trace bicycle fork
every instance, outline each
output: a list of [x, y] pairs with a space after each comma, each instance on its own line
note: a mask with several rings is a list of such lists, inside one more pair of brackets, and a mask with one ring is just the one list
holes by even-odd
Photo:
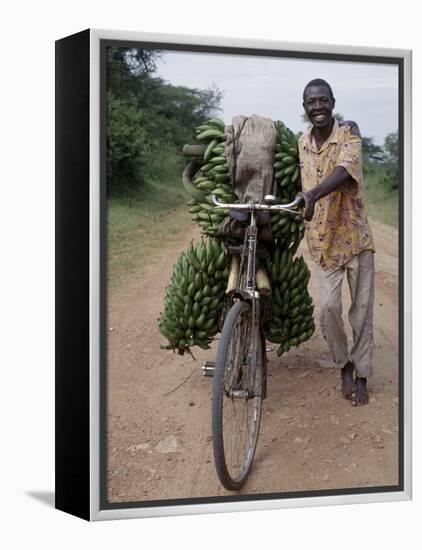
[[[256, 257], [257, 235], [256, 214], [252, 209], [251, 214], [251, 221], [245, 236], [244, 248], [247, 247], [247, 266], [245, 291], [250, 296], [252, 309], [252, 325], [251, 344], [250, 348], [252, 351], [250, 385], [248, 391], [248, 398], [253, 399], [255, 395], [255, 381], [256, 377], [258, 340], [260, 337], [259, 323], [260, 315], [260, 296], [256, 289]], [[244, 260], [245, 254], [242, 254], [242, 261]]]

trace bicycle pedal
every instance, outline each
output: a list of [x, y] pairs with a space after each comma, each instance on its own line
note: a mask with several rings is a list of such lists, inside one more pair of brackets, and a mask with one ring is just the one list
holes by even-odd
[[209, 377], [213, 377], [215, 368], [215, 362], [213, 361], [205, 361], [201, 368], [203, 375]]

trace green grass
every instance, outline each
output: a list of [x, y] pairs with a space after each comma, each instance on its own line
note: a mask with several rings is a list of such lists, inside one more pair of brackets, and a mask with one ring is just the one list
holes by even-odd
[[114, 197], [107, 199], [107, 237], [108, 283], [111, 288], [119, 287], [123, 281], [135, 273], [142, 273], [148, 263], [159, 257], [161, 247], [170, 236], [174, 237], [183, 233], [188, 225], [190, 216], [187, 210], [186, 203], [189, 199], [183, 188], [180, 176], [166, 181], [150, 181], [139, 191], [131, 196], [118, 198]]
[[365, 175], [364, 180], [364, 200], [366, 211], [369, 217], [376, 219], [388, 225], [394, 226], [396, 229], [398, 226], [398, 192], [386, 188], [386, 186], [381, 183], [376, 173], [370, 173]]

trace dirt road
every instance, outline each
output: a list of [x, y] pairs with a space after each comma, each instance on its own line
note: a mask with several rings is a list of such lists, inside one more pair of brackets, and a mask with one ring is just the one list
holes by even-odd
[[[310, 340], [279, 358], [273, 352], [268, 354], [268, 398], [264, 403], [260, 435], [252, 473], [240, 493], [247, 494], [357, 487], [396, 485], [398, 480], [398, 235], [394, 228], [372, 221], [376, 250], [376, 272], [374, 376], [369, 381], [370, 405], [355, 408], [341, 396], [339, 370], [319, 367], [319, 360], [329, 357], [319, 329]], [[108, 340], [108, 433], [107, 494], [110, 502], [186, 498], [232, 494], [222, 488], [215, 473], [212, 454], [210, 413], [212, 379], [203, 377], [199, 369], [204, 359], [215, 359], [215, 349], [195, 352], [196, 363], [188, 356], [179, 356], [158, 348], [165, 341], [158, 331], [156, 321], [162, 309], [164, 287], [168, 284], [172, 268], [181, 250], [185, 249], [190, 239], [199, 237], [199, 232], [193, 228], [183, 241], [171, 242], [141, 276], [132, 279], [116, 294], [109, 296]], [[318, 316], [318, 297], [313, 276], [310, 287]], [[312, 270], [305, 242], [300, 249]], [[346, 316], [349, 302], [344, 285], [344, 311]]]

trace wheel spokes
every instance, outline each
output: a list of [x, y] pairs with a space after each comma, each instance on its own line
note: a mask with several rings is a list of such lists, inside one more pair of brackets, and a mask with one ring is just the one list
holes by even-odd
[[[257, 388], [251, 387], [252, 377], [252, 356], [251, 343], [252, 321], [250, 311], [245, 311], [238, 319], [233, 328], [226, 360], [226, 370], [224, 380], [224, 391], [226, 398], [223, 405], [223, 419], [224, 449], [227, 468], [232, 479], [241, 479], [245, 470], [249, 468], [250, 461], [254, 450], [254, 441], [258, 427], [260, 399], [252, 398]], [[256, 376], [256, 383], [261, 376]]]

